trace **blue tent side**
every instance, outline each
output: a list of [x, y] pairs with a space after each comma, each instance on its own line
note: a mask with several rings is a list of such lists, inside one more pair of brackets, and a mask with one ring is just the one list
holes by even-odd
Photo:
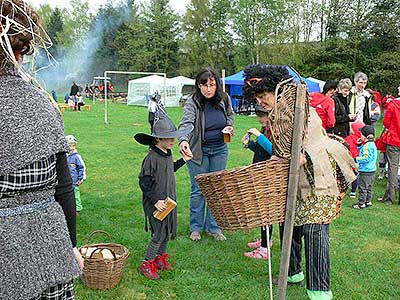
[[[235, 74], [229, 76], [225, 78], [225, 84], [229, 86], [229, 93], [232, 100], [232, 105], [235, 107], [239, 107], [243, 96], [242, 87], [244, 84], [243, 74], [243, 70]], [[301, 77], [306, 84], [309, 92], [320, 92], [320, 87], [317, 83], [308, 79], [304, 77]], [[299, 76], [297, 74], [291, 67], [287, 66], [286, 67], [288, 70], [290, 75], [293, 76], [296, 82], [300, 82]]]

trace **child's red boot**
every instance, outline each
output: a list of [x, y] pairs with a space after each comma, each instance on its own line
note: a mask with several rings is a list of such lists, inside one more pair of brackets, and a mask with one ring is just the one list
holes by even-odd
[[154, 260], [150, 260], [142, 262], [143, 263], [139, 266], [139, 270], [143, 273], [143, 275], [152, 280], [158, 280], [160, 277], [156, 266], [155, 259]]
[[170, 270], [174, 267], [172, 267], [172, 263], [167, 261], [167, 258], [171, 258], [169, 257], [171, 256], [166, 253], [163, 254], [158, 256], [156, 256], [155, 261], [154, 259], [157, 269], [164, 270]]

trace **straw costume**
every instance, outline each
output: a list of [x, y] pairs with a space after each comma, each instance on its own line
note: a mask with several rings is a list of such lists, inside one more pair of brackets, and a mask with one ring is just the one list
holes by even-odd
[[177, 138], [180, 134], [173, 123], [168, 117], [163, 108], [159, 106], [155, 114], [155, 118], [153, 127], [153, 131], [151, 135], [143, 134], [136, 134], [134, 138], [141, 144], [150, 146], [147, 156], [144, 158], [139, 176], [139, 184], [143, 194], [143, 207], [145, 215], [145, 228], [148, 232], [148, 223], [150, 223], [152, 238], [148, 246], [145, 260], [139, 268], [145, 276], [151, 279], [159, 279], [158, 269], [166, 270], [171, 267], [167, 261], [169, 256], [166, 251], [168, 241], [175, 238], [177, 233], [177, 211], [175, 207], [161, 222], [152, 215], [156, 210], [155, 204], [160, 200], [164, 200], [168, 197], [176, 202], [176, 185], [174, 172], [184, 165], [185, 161], [182, 158], [174, 163], [171, 150], [163, 151], [156, 146], [157, 138]]
[[[301, 267], [301, 253], [302, 245], [300, 237], [304, 236], [306, 263], [307, 294], [311, 300], [328, 300], [332, 299], [330, 284], [329, 237], [329, 224], [336, 216], [337, 200], [343, 188], [343, 183], [340, 191], [337, 182], [336, 170], [340, 171], [346, 188], [355, 179], [352, 169], [355, 164], [345, 146], [335, 140], [329, 138], [322, 126], [322, 122], [313, 108], [306, 102], [306, 120], [304, 129], [303, 146], [306, 162], [300, 169], [299, 188], [296, 207], [295, 222], [289, 266], [288, 283], [302, 283], [304, 277]], [[269, 114], [271, 126], [273, 147], [277, 156], [284, 154], [281, 150], [282, 146], [278, 141], [288, 141], [283, 146], [290, 154], [290, 129], [282, 132], [273, 132], [280, 127], [279, 122], [291, 123], [294, 111], [287, 107], [284, 100], [288, 86], [292, 83], [287, 69], [283, 66], [263, 65], [253, 65], [245, 68], [244, 73], [245, 79], [244, 94], [251, 99], [256, 98], [260, 104], [271, 108]], [[273, 105], [268, 101], [275, 95]], [[271, 96], [267, 97], [268, 92]]]
[[0, 165], [0, 236], [1, 246], [0, 299], [53, 299], [57, 293], [59, 299], [74, 299], [73, 279], [79, 276], [80, 268], [73, 252], [76, 245], [76, 223], [75, 206], [72, 183], [66, 160], [67, 144], [65, 139], [63, 122], [60, 114], [43, 92], [21, 78], [17, 61], [21, 61], [23, 55], [30, 54], [39, 38], [41, 28], [38, 24], [38, 16], [22, 1], [15, 1], [0, 0], [0, 142], [1, 146]]

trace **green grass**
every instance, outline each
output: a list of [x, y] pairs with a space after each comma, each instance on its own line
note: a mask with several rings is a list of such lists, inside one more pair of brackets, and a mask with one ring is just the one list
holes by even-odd
[[[250, 260], [242, 254], [247, 251], [246, 242], [259, 237], [259, 228], [251, 231], [227, 232], [227, 242], [216, 242], [207, 236], [197, 243], [189, 241], [189, 198], [190, 184], [187, 169], [183, 168], [176, 172], [179, 228], [177, 239], [169, 243], [168, 250], [176, 264], [174, 271], [161, 273], [161, 280], [153, 282], [138, 273], [137, 268], [143, 258], [151, 234], [144, 232], [144, 219], [137, 176], [147, 149], [133, 140], [133, 134], [140, 132], [148, 132], [147, 109], [142, 107], [131, 107], [120, 104], [109, 104], [109, 125], [104, 125], [104, 104], [96, 103], [89, 112], [85, 111], [79, 113], [68, 111], [64, 113], [66, 133], [75, 135], [78, 140], [78, 148], [84, 159], [87, 167], [87, 179], [81, 187], [81, 193], [84, 209], [78, 220], [78, 230], [79, 246], [85, 244], [87, 235], [100, 228], [111, 234], [114, 242], [123, 244], [129, 248], [130, 253], [121, 282], [116, 288], [105, 291], [93, 290], [84, 286], [80, 280], [76, 280], [76, 296], [77, 300], [114, 299], [268, 299], [268, 271], [266, 262]], [[362, 211], [353, 210], [349, 206], [354, 202], [349, 199], [345, 200], [340, 218], [331, 225], [331, 284], [335, 299], [374, 299], [378, 300], [400, 299], [399, 278], [400, 228], [399, 215], [400, 209], [398, 205], [388, 206], [377, 202], [376, 198], [383, 194], [385, 182], [375, 181], [373, 207]], [[235, 130], [237, 134], [229, 146], [228, 167], [247, 165], [251, 162], [252, 155], [250, 151], [242, 149], [240, 139], [248, 128], [259, 127], [256, 117], [236, 116]], [[272, 251], [273, 276], [278, 275], [280, 251], [278, 231], [276, 226], [273, 233], [274, 244]], [[287, 299], [296, 300], [308, 299], [304, 287], [288, 287]], [[169, 114], [177, 125], [182, 113], [182, 108], [168, 108]], [[100, 235], [92, 242], [103, 242], [107, 239]], [[174, 153], [177, 160], [178, 153], [175, 147]]]

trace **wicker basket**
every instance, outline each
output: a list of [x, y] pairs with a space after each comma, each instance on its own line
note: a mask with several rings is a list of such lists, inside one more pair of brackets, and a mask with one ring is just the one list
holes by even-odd
[[289, 170], [289, 161], [284, 159], [270, 160], [243, 167], [198, 175], [196, 179], [218, 224], [222, 229], [229, 230], [249, 229], [283, 222], [285, 218], [285, 211]]
[[[115, 287], [121, 279], [125, 263], [129, 255], [129, 250], [123, 245], [112, 243], [103, 243], [101, 244], [88, 244], [79, 248], [79, 251], [84, 259], [84, 266], [82, 278], [85, 285], [91, 288], [103, 290]], [[104, 249], [108, 249], [112, 254], [113, 258], [109, 259], [98, 257], [98, 253]], [[111, 236], [105, 231], [98, 230], [93, 232], [89, 235], [88, 240], [95, 234], [100, 233], [106, 234], [111, 241]], [[96, 250], [92, 251], [90, 257], [86, 257], [84, 254], [88, 248], [96, 248]]]
[[[246, 229], [284, 222], [289, 172], [289, 161], [291, 154], [295, 108], [298, 89], [299, 85], [293, 82], [292, 77], [277, 85], [275, 93], [276, 101], [274, 107], [268, 116], [270, 122], [271, 140], [275, 154], [282, 159], [262, 162], [245, 167], [198, 175], [196, 179], [219, 226], [226, 230], [233, 230]], [[308, 126], [308, 109], [309, 97], [306, 93], [305, 121], [302, 133], [303, 139]]]

